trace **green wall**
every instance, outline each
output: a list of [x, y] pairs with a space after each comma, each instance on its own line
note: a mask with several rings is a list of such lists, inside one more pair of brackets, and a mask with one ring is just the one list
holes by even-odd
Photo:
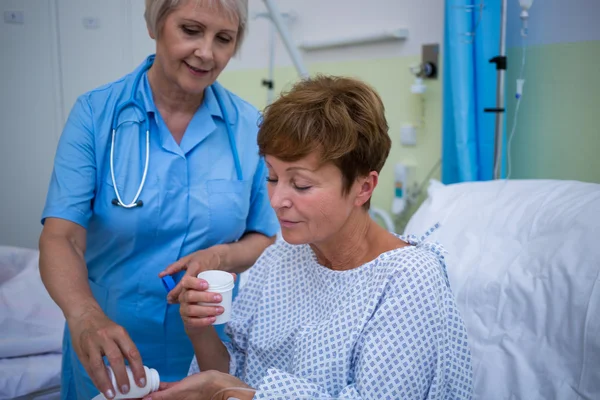
[[[372, 205], [390, 212], [393, 194], [393, 167], [396, 162], [402, 162], [415, 166], [414, 182], [422, 182], [439, 161], [441, 152], [441, 112], [442, 108], [441, 79], [427, 81], [427, 91], [422, 98], [411, 93], [410, 88], [414, 81], [414, 77], [409, 70], [410, 65], [418, 64], [420, 56], [332, 63], [316, 63], [309, 66], [310, 74], [322, 73], [355, 77], [362, 79], [374, 87], [380, 94], [384, 103], [392, 141], [392, 150], [381, 174], [379, 184], [374, 194]], [[260, 109], [266, 105], [266, 88], [260, 85], [262, 80], [267, 77], [267, 68], [259, 70], [224, 71], [219, 80], [223, 85]], [[288, 89], [298, 78], [293, 67], [276, 69], [274, 78], [276, 93]], [[417, 145], [413, 147], [400, 146], [400, 127], [408, 122], [418, 126]], [[433, 177], [439, 179], [439, 167], [433, 171]], [[398, 231], [402, 229], [403, 222], [399, 222]], [[422, 124], [423, 117], [427, 123]]]
[[[559, 179], [576, 180], [600, 183], [600, 121], [598, 117], [600, 113], [600, 41], [582, 42], [530, 46], [526, 48], [525, 86], [518, 116], [517, 126], [511, 147], [512, 163], [512, 179]], [[507, 53], [509, 62], [507, 74], [507, 134], [511, 133], [516, 102], [514, 97], [515, 89], [515, 82], [518, 77], [522, 58], [521, 48], [510, 48]]]

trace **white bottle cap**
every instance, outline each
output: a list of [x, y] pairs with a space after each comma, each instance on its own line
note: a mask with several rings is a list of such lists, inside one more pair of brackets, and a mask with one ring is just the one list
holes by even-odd
[[147, 385], [150, 391], [150, 393], [153, 392], [157, 391], [159, 388], [160, 383], [160, 379], [158, 371], [154, 369], [145, 367], [146, 371], [146, 375], [148, 384]]

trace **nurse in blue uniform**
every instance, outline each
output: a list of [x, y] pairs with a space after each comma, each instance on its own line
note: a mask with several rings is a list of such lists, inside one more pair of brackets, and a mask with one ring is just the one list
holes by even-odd
[[[144, 386], [143, 365], [157, 369], [163, 381], [177, 381], [186, 376], [194, 353], [183, 327], [178, 304], [179, 285], [168, 293], [159, 275], [169, 274], [177, 283], [184, 273], [194, 274], [207, 269], [219, 269], [238, 273], [250, 267], [271, 241], [278, 227], [266, 193], [266, 168], [258, 153], [256, 138], [259, 114], [256, 109], [218, 84], [216, 79], [241, 44], [247, 19], [247, 0], [146, 0], [145, 15], [150, 35], [156, 42], [156, 54], [145, 59], [135, 71], [116, 81], [81, 95], [72, 109], [60, 139], [42, 221], [44, 225], [40, 240], [40, 269], [46, 288], [65, 314], [67, 321], [63, 346], [62, 399], [91, 399], [101, 391], [107, 398], [115, 397], [115, 390], [126, 393], [130, 390], [124, 364], [130, 364], [137, 385]], [[109, 363], [115, 372], [118, 387], [111, 386], [104, 364]]]

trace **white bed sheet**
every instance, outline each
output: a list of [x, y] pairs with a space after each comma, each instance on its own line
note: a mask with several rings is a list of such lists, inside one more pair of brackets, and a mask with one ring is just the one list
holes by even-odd
[[37, 250], [12, 247], [0, 246], [0, 324], [2, 331], [0, 338], [0, 358], [17, 357], [55, 352], [61, 352], [64, 318], [61, 311], [48, 294], [41, 280], [38, 264], [39, 254]]
[[65, 322], [62, 312], [49, 296], [41, 280], [38, 265], [39, 254], [38, 250], [4, 246], [0, 246], [0, 399], [14, 398], [58, 386], [60, 380], [62, 337]]
[[435, 180], [429, 187], [429, 197], [407, 225], [406, 232], [419, 234], [438, 221], [442, 225], [432, 238], [441, 242], [449, 252], [447, 257], [449, 277], [468, 331], [473, 355], [475, 399], [546, 400], [600, 399], [600, 226], [600, 185], [568, 181], [502, 181], [469, 183], [445, 186]]
[[[14, 358], [0, 359], [0, 399], [12, 399], [38, 392], [50, 389], [56, 389], [55, 393], [57, 393], [60, 385], [60, 380], [61, 354], [46, 354], [42, 355], [38, 355]], [[48, 394], [44, 398], [57, 397]], [[35, 398], [41, 398], [41, 396]]]

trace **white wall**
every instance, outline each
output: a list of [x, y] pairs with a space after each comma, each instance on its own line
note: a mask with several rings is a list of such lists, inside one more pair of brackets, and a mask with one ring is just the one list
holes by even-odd
[[50, 1], [30, 0], [3, 0], [0, 4], [0, 19], [5, 11], [24, 11], [24, 25], [0, 23], [0, 240], [0, 245], [15, 245], [35, 247], [41, 227], [39, 221], [49, 180], [61, 120], [59, 75], [56, 42], [55, 12]]
[[[288, 26], [293, 40], [299, 43], [305, 40], [336, 38], [399, 28], [408, 28], [410, 39], [400, 43], [394, 42], [327, 50], [313, 51], [304, 53], [304, 59], [306, 63], [326, 61], [340, 61], [375, 58], [386, 58], [420, 54], [422, 43], [439, 43], [443, 35], [444, 0], [275, 0], [280, 12], [296, 15], [295, 20], [289, 22]], [[266, 68], [268, 55], [268, 39], [269, 23], [263, 18], [256, 19], [256, 15], [267, 11], [262, 0], [249, 0], [250, 28], [248, 38], [238, 58], [230, 62], [230, 69], [249, 68]], [[283, 66], [292, 64], [283, 46], [280, 42], [276, 49], [276, 65]]]
[[[304, 53], [304, 62], [309, 63], [324, 61], [339, 61], [372, 58], [384, 58], [420, 54], [422, 43], [439, 43], [443, 35], [444, 0], [371, 0], [367, 3], [363, 0], [274, 0], [280, 12], [290, 14], [295, 17], [287, 23], [293, 41], [299, 43], [305, 40], [329, 38], [401, 28], [409, 29], [411, 39], [401, 43], [397, 42]], [[227, 69], [267, 68], [267, 60], [269, 53], [269, 22], [259, 15], [267, 12], [263, 0], [249, 0], [249, 29], [247, 38], [238, 56], [230, 62]], [[140, 60], [153, 50], [153, 42], [148, 38], [143, 17], [144, 0], [128, 0], [132, 19], [130, 24], [134, 46], [132, 50], [133, 60]], [[292, 63], [281, 41], [278, 40], [276, 51], [276, 66], [288, 66]]]
[[[291, 13], [297, 17], [287, 25], [293, 40], [298, 43], [304, 40], [337, 37], [397, 28], [408, 28], [410, 40], [302, 53], [305, 64], [324, 61], [341, 61], [361, 59], [386, 58], [419, 54], [423, 43], [440, 43], [443, 36], [443, 0], [370, 0], [367, 8], [364, 0], [343, 0], [343, 10], [338, 0], [275, 0], [282, 13]], [[67, 113], [79, 94], [99, 85], [110, 81], [130, 71], [154, 50], [154, 43], [148, 36], [143, 16], [145, 0], [111, 0], [99, 2], [95, 0], [57, 0], [59, 4], [60, 34], [65, 92], [64, 104]], [[266, 12], [263, 0], [249, 0], [249, 29], [247, 38], [239, 54], [229, 63], [227, 70], [267, 68], [269, 52], [269, 21], [256, 15]], [[276, 49], [276, 66], [288, 66], [293, 64], [279, 38]], [[98, 18], [100, 28], [93, 30], [84, 28], [82, 20], [87, 17]]]
[[[143, 18], [144, 0], [3, 0], [0, 4], [0, 18], [7, 11], [24, 11], [23, 25], [8, 24], [0, 20], [0, 41], [2, 52], [0, 59], [0, 171], [0, 245], [36, 246], [41, 227], [39, 221], [45, 198], [55, 150], [60, 131], [77, 96], [102, 84], [112, 81], [129, 72], [154, 50], [154, 43], [148, 36]], [[423, 43], [442, 43], [444, 0], [279, 0], [275, 0], [281, 12], [292, 12], [297, 18], [288, 24], [294, 41], [336, 37], [396, 28], [408, 28], [410, 37], [404, 41], [304, 53], [304, 60], [307, 65], [315, 62], [386, 58], [419, 54]], [[269, 22], [255, 16], [266, 10], [262, 0], [249, 0], [249, 34], [240, 54], [229, 63], [228, 70], [265, 69], [268, 65], [268, 38]], [[277, 47], [276, 66], [288, 66], [292, 63], [280, 41]], [[97, 23], [95, 27], [85, 27], [83, 21], [90, 18]]]
[[[120, 0], [56, 0], [58, 10], [60, 55], [62, 75], [61, 80], [64, 91], [63, 106], [65, 113], [65, 119], [78, 96], [89, 90], [119, 78], [131, 68], [133, 60], [131, 56], [131, 36], [129, 30], [130, 23], [129, 2]], [[84, 18], [96, 18], [99, 27], [95, 29], [85, 29], [83, 23]]]

